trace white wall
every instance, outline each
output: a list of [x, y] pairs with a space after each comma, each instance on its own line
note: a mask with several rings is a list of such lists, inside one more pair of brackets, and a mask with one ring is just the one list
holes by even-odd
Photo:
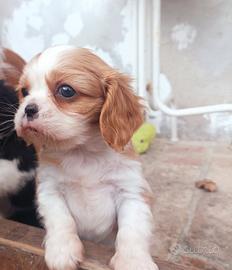
[[132, 15], [133, 9], [131, 8], [133, 0], [120, 0], [114, 1], [98, 0], [23, 0], [13, 0], [9, 1], [1, 1], [0, 18], [1, 45], [10, 48], [21, 55], [27, 62], [39, 52], [51, 46], [59, 44], [74, 44], [78, 46], [84, 46], [93, 49], [101, 57], [112, 66], [116, 67], [126, 72], [132, 73], [133, 54], [134, 52], [131, 43], [133, 39]]
[[[2, 45], [11, 49], [18, 53], [28, 62], [34, 55], [48, 47], [57, 44], [74, 44], [91, 48], [110, 65], [135, 76], [136, 72], [136, 23], [133, 5], [136, 0], [16, 0], [6, 1], [1, 0], [0, 17], [0, 40]], [[162, 87], [163, 94], [172, 90], [178, 108], [182, 108], [221, 103], [232, 102], [232, 37], [231, 33], [232, 25], [232, 1], [220, 0], [162, 0], [161, 31], [161, 57]], [[179, 119], [179, 136], [185, 139], [232, 140], [232, 118], [230, 113], [186, 117]], [[169, 118], [159, 112], [149, 121], [154, 122], [161, 136], [169, 136], [170, 130]]]
[[[167, 77], [172, 87], [177, 107], [183, 108], [222, 103], [232, 103], [232, 36], [231, 32], [232, 28], [232, 1], [220, 0], [162, 0], [162, 10], [161, 23], [162, 27], [161, 48], [161, 70]], [[232, 117], [230, 113], [217, 113], [201, 116], [184, 117], [179, 120], [180, 137], [188, 139], [226, 140], [231, 142], [232, 138]]]

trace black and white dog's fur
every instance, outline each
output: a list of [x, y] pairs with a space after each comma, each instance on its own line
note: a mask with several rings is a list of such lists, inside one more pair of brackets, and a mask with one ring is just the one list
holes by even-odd
[[17, 137], [14, 127], [14, 115], [18, 107], [18, 97], [13, 87], [6, 85], [4, 81], [0, 79], [0, 217], [2, 217], [13, 220], [30, 225], [39, 226], [34, 203], [35, 195], [35, 190], [36, 165], [37, 161], [36, 152], [32, 145], [27, 146], [25, 141]]

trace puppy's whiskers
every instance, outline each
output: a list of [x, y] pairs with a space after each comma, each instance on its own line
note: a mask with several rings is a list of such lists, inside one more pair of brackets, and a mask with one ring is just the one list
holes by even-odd
[[0, 122], [0, 126], [4, 125], [8, 123], [14, 123], [14, 120], [12, 119], [10, 120], [5, 121], [1, 123]]
[[5, 96], [3, 97], [7, 102], [0, 101], [1, 104], [7, 105], [11, 107], [14, 107], [17, 111], [17, 107], [15, 107], [19, 105], [19, 103], [12, 104]]
[[11, 136], [14, 132], [14, 129], [11, 130], [7, 133], [4, 135], [4, 139], [3, 146], [4, 147]]

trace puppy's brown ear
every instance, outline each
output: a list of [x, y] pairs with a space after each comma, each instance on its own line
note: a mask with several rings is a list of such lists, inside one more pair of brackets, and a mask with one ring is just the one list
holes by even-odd
[[134, 94], [131, 85], [131, 78], [123, 74], [116, 72], [112, 72], [105, 80], [106, 95], [106, 99], [101, 111], [100, 120], [100, 128], [102, 136], [111, 148], [112, 148], [117, 152], [123, 151], [125, 147], [130, 140], [134, 132], [143, 124], [144, 118], [144, 106], [140, 102], [141, 98]]

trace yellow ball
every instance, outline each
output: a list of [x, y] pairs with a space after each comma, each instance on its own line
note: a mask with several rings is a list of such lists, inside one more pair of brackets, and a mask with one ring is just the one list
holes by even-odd
[[155, 136], [156, 134], [156, 130], [154, 126], [152, 124], [148, 123], [144, 123], [134, 134], [132, 138], [133, 144], [134, 144], [136, 149], [140, 154], [145, 152], [148, 149], [149, 145]]

